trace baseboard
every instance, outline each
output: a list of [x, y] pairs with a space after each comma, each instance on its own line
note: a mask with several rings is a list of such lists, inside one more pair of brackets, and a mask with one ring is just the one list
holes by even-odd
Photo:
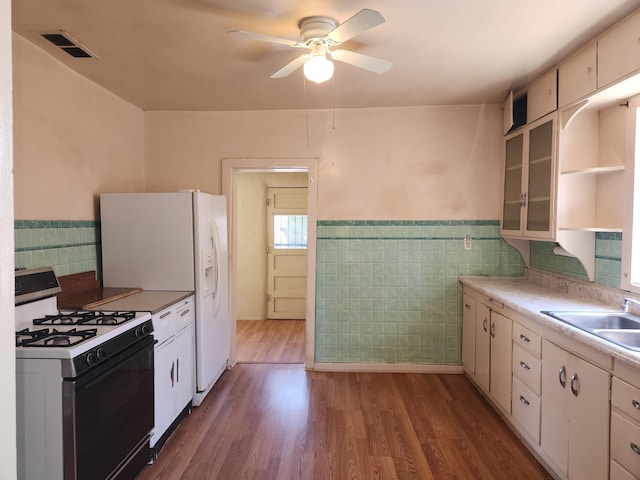
[[464, 374], [462, 365], [444, 365], [422, 364], [396, 364], [374, 363], [315, 363], [313, 368], [307, 369], [314, 371], [337, 372], [362, 372], [385, 373], [421, 373], [444, 374]]

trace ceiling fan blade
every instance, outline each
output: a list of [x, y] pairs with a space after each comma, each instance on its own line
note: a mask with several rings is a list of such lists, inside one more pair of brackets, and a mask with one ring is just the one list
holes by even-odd
[[283, 78], [288, 76], [303, 65], [309, 57], [309, 54], [303, 54], [298, 57], [271, 75], [271, 78]]
[[385, 22], [384, 17], [377, 11], [369, 9], [364, 9], [359, 12], [344, 22], [327, 34], [327, 37], [336, 44], [344, 42], [368, 30]]
[[388, 61], [364, 55], [347, 50], [336, 50], [331, 52], [331, 57], [335, 60], [350, 64], [369, 71], [380, 74], [388, 71], [393, 67], [393, 62]]
[[235, 30], [227, 32], [231, 35], [242, 37], [249, 39], [271, 43], [283, 45], [296, 48], [309, 48], [304, 44], [294, 40], [287, 39], [266, 35], [250, 32]]

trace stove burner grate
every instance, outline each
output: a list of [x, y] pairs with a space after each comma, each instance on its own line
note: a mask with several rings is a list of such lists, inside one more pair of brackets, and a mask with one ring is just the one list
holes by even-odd
[[118, 325], [135, 318], [135, 312], [114, 312], [92, 311], [85, 311], [81, 312], [62, 313], [54, 315], [46, 315], [41, 318], [37, 318], [32, 321], [36, 325], [45, 325], [43, 324], [53, 325]]
[[16, 347], [68, 347], [78, 344], [87, 339], [97, 335], [97, 329], [94, 328], [90, 329], [79, 330], [75, 328], [65, 331], [60, 331], [54, 328], [46, 328], [42, 329], [30, 331], [28, 329], [21, 330], [16, 332]]

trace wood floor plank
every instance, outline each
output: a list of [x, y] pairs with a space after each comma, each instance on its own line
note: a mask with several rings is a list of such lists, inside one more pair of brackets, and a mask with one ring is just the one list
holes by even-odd
[[389, 480], [426, 479], [449, 480], [485, 479], [504, 480], [550, 480], [549, 476], [463, 375], [396, 374], [307, 372], [301, 364], [240, 364], [225, 373], [205, 400], [182, 424], [162, 449], [156, 462], [143, 470], [137, 480], [303, 480], [310, 479]]
[[305, 320], [237, 320], [236, 328], [237, 362], [242, 363], [305, 363]]

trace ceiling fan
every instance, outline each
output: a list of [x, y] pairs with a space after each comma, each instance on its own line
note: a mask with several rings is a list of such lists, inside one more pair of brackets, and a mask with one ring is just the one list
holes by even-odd
[[301, 19], [298, 24], [301, 41], [297, 41], [244, 31], [231, 31], [230, 34], [261, 41], [310, 50], [310, 52], [301, 55], [271, 75], [271, 78], [281, 78], [286, 77], [304, 65], [304, 73], [306, 78], [317, 83], [322, 83], [332, 77], [334, 68], [333, 63], [330, 59], [343, 62], [379, 74], [387, 72], [393, 66], [392, 62], [342, 49], [333, 50], [333, 48], [354, 37], [385, 22], [384, 18], [379, 12], [369, 9], [364, 9], [341, 24], [332, 18], [324, 16], [312, 16]]

